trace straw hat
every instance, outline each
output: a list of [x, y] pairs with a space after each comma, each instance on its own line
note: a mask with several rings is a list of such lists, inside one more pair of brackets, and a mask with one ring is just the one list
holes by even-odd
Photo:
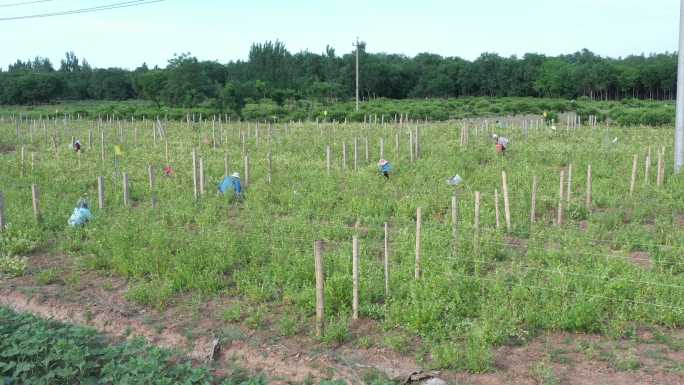
[[238, 172], [234, 172], [231, 176], [235, 178], [238, 178], [239, 180], [240, 176]]

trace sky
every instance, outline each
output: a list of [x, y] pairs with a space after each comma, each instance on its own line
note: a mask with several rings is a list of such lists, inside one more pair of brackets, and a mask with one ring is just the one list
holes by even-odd
[[[493, 52], [504, 56], [519, 55], [530, 52], [551, 55], [570, 53], [586, 48], [604, 56], [618, 57], [633, 54], [676, 51], [678, 40], [679, 0], [432, 0], [410, 1], [398, 0], [346, 1], [312, 0], [166, 0], [160, 3], [81, 14], [21, 20], [0, 21], [0, 67], [6, 69], [10, 63], [39, 55], [50, 58], [56, 67], [66, 51], [74, 51], [79, 58], [86, 58], [94, 68], [118, 67], [133, 69], [144, 63], [164, 67], [175, 53], [189, 52], [201, 60], [216, 60], [222, 63], [246, 58], [252, 43], [279, 39], [292, 53], [305, 50], [321, 54], [329, 44], [339, 55], [353, 51], [352, 43], [357, 36], [367, 43], [367, 51], [405, 54], [410, 57], [423, 52], [474, 59], [484, 52]], [[0, 0], [0, 18], [69, 10], [115, 3], [125, 0], [49, 0], [14, 6], [9, 5], [31, 0]]]

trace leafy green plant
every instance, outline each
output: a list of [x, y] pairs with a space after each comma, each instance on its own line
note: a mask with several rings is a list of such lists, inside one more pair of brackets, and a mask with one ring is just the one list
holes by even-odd
[[27, 267], [27, 262], [26, 258], [13, 256], [4, 255], [6, 256], [0, 256], [0, 276], [14, 277], [18, 277], [22, 276], [26, 273]]

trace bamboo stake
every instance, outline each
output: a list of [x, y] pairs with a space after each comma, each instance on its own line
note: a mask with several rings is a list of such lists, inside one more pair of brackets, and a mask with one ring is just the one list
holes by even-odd
[[416, 280], [420, 279], [421, 273], [421, 265], [420, 267], [421, 257], [420, 253], [421, 245], [421, 216], [422, 212], [420, 207], [418, 207], [416, 213], [416, 235], [415, 258], [415, 278]]
[[587, 170], [587, 181], [586, 200], [585, 204], [587, 211], [591, 210], [592, 202], [592, 170], [591, 165], [588, 165]]
[[507, 232], [511, 232], [511, 214], [510, 210], [509, 197], [507, 183], [507, 176], [505, 171], [502, 171], [502, 183], [504, 198], [504, 209], [505, 217]]
[[40, 221], [41, 219], [40, 205], [39, 194], [38, 186], [34, 184], [31, 185], [32, 197], [32, 202], [34, 215], [36, 219], [36, 220]]
[[537, 176], [533, 176], [532, 186], [531, 199], [531, 205], [530, 222], [532, 225], [535, 223], [536, 217], [536, 200], [537, 196], [538, 180]]
[[390, 277], [389, 264], [389, 235], [388, 224], [386, 221], [384, 224], [384, 267], [385, 289], [385, 298], [389, 298], [390, 293], [389, 288], [389, 281]]
[[318, 240], [314, 244], [315, 275], [316, 287], [316, 335], [320, 337], [324, 332], [324, 324], [325, 320], [324, 311], [324, 285], [325, 287], [324, 276], [323, 245], [322, 241]]
[[358, 317], [359, 297], [359, 242], [357, 236], [353, 236], [352, 248], [353, 260], [353, 290], [352, 313], [352, 319], [357, 321]]
[[328, 144], [328, 146], [326, 146], [326, 168], [327, 174], [329, 177], [331, 170], [331, 148]]
[[564, 170], [560, 170], [560, 179], [559, 198], [558, 202], [557, 219], [557, 224], [558, 226], [562, 226], [563, 222], [563, 198], [564, 176]]
[[571, 200], [572, 190], [572, 175], [573, 169], [572, 164], [569, 164], [568, 169], [567, 183], [566, 202], [569, 204]]

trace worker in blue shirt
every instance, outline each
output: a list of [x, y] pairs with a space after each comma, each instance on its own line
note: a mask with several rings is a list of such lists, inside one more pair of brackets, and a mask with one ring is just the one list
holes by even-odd
[[218, 186], [219, 193], [224, 194], [229, 190], [233, 190], [235, 197], [239, 199], [242, 198], [242, 188], [239, 173], [236, 172], [231, 175], [225, 177]]
[[387, 179], [389, 179], [389, 175], [392, 169], [391, 165], [388, 161], [384, 159], [380, 159], [378, 163], [379, 170], [382, 175]]
[[87, 200], [81, 198], [77, 204], [77, 206], [68, 220], [68, 224], [73, 227], [86, 225], [85, 224], [93, 218], [92, 214], [89, 209]]

